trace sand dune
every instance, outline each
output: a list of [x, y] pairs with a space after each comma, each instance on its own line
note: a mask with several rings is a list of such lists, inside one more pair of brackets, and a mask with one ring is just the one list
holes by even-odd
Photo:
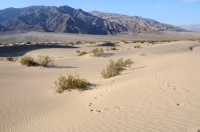
[[[148, 46], [148, 43], [140, 44], [145, 48], [139, 49], [134, 48], [135, 43], [125, 44], [119, 44], [116, 51], [106, 51], [103, 57], [95, 57], [89, 54], [79, 57], [77, 55], [76, 50], [85, 51], [89, 51], [95, 47], [102, 47], [101, 45], [81, 44], [77, 46], [79, 48], [56, 48], [40, 49], [23, 52], [26, 54], [35, 56], [39, 54], [45, 55], [49, 55], [55, 59], [55, 67], [46, 68], [36, 67], [27, 67], [21, 66], [19, 62], [14, 62], [0, 61], [0, 118], [0, 131], [5, 132], [85, 132], [99, 132], [106, 131], [113, 132], [117, 131], [136, 132], [182, 132], [197, 132], [200, 128], [200, 69], [200, 42], [196, 41], [178, 41], [176, 42], [164, 43]], [[65, 76], [76, 73], [93, 83], [92, 90], [82, 91], [66, 91], [62, 94], [55, 93], [55, 87], [54, 82], [61, 74]], [[101, 70], [106, 67], [110, 59], [116, 60], [122, 57], [125, 59], [130, 58], [135, 62], [131, 68], [123, 71], [121, 75], [106, 79], [101, 76]]]

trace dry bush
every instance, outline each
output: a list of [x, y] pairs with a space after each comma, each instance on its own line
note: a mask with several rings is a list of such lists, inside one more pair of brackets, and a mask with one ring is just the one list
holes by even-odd
[[40, 66], [47, 67], [48, 64], [50, 64], [54, 65], [53, 61], [54, 63], [54, 61], [55, 60], [47, 55], [47, 56], [42, 55], [38, 55], [36, 61]]
[[4, 59], [5, 58], [0, 58], [0, 61], [3, 61]]
[[77, 89], [82, 91], [84, 90], [88, 90], [88, 86], [90, 85], [90, 82], [83, 78], [80, 78], [78, 74], [77, 73], [74, 77], [74, 75], [70, 75], [66, 78], [65, 76], [60, 75], [60, 78], [59, 76], [58, 81], [55, 81], [55, 86], [56, 84], [57, 90], [55, 90], [59, 93], [61, 93], [65, 91], [63, 90], [68, 90], [70, 91], [72, 89]]
[[117, 48], [113, 47], [111, 48], [109, 49], [111, 50], [119, 50]]
[[95, 54], [93, 55], [99, 57], [101, 55], [103, 55], [101, 54], [105, 51], [101, 48], [96, 48], [91, 51], [91, 53]]
[[126, 44], [128, 43], [128, 42], [124, 40], [121, 41]]
[[126, 67], [130, 67], [133, 63], [134, 62], [130, 59], [125, 60], [127, 61], [123, 61], [123, 58], [120, 59], [116, 62], [115, 62], [112, 60], [110, 60], [110, 64], [108, 65], [107, 65], [106, 69], [103, 69], [101, 73], [101, 75], [105, 78], [109, 78], [120, 74], [122, 70], [123, 71]]
[[20, 61], [21, 65], [30, 66], [38, 66], [47, 67], [48, 64], [53, 64], [51, 65], [55, 64], [53, 62], [54, 60], [50, 57], [48, 55], [46, 56], [38, 55], [37, 58], [35, 58], [29, 55], [25, 55], [27, 56], [23, 56]]
[[80, 53], [80, 50], [76, 50], [76, 53]]
[[143, 48], [139, 45], [135, 45], [134, 48]]
[[18, 58], [10, 56], [7, 56], [5, 60], [7, 61], [11, 61], [15, 62], [19, 59]]
[[20, 61], [21, 65], [30, 66], [39, 66], [39, 65], [35, 60], [35, 58], [29, 55], [25, 55], [27, 56], [23, 56]]
[[79, 52], [81, 53], [77, 56], [82, 56], [88, 53], [84, 51], [83, 52]]
[[27, 44], [32, 44], [32, 43], [28, 41]]
[[76, 41], [75, 44], [82, 44], [82, 42], [80, 41]]

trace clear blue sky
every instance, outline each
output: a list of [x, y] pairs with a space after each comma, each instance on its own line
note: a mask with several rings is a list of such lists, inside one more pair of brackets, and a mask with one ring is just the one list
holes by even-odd
[[69, 6], [75, 8], [80, 8], [84, 10], [85, 11], [91, 11], [96, 10], [104, 12], [123, 14], [133, 16], [140, 16], [146, 18], [150, 18], [160, 22], [167, 23], [175, 25], [199, 24], [200, 24], [200, 0], [2, 0], [0, 5], [0, 9], [4, 9], [9, 7], [13, 7], [17, 8], [30, 6], [35, 5], [56, 6], [68, 5]]

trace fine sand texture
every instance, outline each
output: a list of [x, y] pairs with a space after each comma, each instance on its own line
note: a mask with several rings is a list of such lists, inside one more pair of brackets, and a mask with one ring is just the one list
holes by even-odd
[[[200, 128], [200, 42], [196, 41], [178, 41], [174, 42], [167, 42], [155, 44], [143, 43], [130, 43], [126, 44], [121, 42], [115, 45], [118, 50], [110, 50], [106, 51], [105, 49], [112, 45], [104, 45], [100, 42], [97, 44], [83, 44], [75, 45], [76, 48], [47, 48], [30, 50], [22, 54], [37, 56], [38, 55], [48, 55], [54, 58], [55, 65], [47, 68], [37, 67], [29, 67], [21, 66], [20, 62], [0, 61], [0, 132], [198, 132]], [[55, 82], [61, 74], [66, 77], [70, 74], [75, 74], [79, 74], [81, 78], [85, 78], [92, 83], [91, 90], [81, 91], [74, 90], [70, 91], [65, 91], [62, 94], [56, 93]], [[120, 75], [105, 79], [101, 75], [102, 69], [106, 67], [110, 59], [115, 61], [121, 58], [127, 59], [130, 58], [135, 62], [131, 67], [123, 71]], [[87, 54], [79, 57], [75, 50], [85, 51], [87, 52], [97, 47], [105, 50], [104, 54], [100, 57], [95, 57], [91, 54]], [[134, 48], [135, 45], [140, 45], [144, 48]]]

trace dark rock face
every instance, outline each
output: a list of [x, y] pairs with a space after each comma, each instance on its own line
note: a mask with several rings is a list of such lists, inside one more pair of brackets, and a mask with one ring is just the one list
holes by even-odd
[[167, 31], [185, 31], [179, 27], [177, 27], [167, 24], [160, 23], [154, 20], [150, 19], [148, 19], [136, 16], [129, 16], [117, 14], [107, 13], [100, 12], [96, 11], [91, 11], [93, 12], [89, 12], [93, 15], [104, 19], [108, 21], [117, 23], [125, 27], [127, 27], [130, 32], [150, 32]]
[[95, 11], [89, 13], [84, 11], [80, 9], [75, 9], [68, 6], [55, 7], [53, 6], [30, 6], [32, 7], [20, 8], [11, 8], [0, 10], [0, 24], [6, 28], [11, 31], [24, 32], [34, 31], [45, 32], [53, 32], [72, 33], [95, 34], [103, 35], [112, 34], [116, 34], [122, 32], [149, 32], [166, 31], [170, 30], [171, 31], [184, 31], [183, 29], [170, 25], [160, 23], [150, 19], [146, 19], [139, 17], [133, 17], [122, 15], [103, 13]]

